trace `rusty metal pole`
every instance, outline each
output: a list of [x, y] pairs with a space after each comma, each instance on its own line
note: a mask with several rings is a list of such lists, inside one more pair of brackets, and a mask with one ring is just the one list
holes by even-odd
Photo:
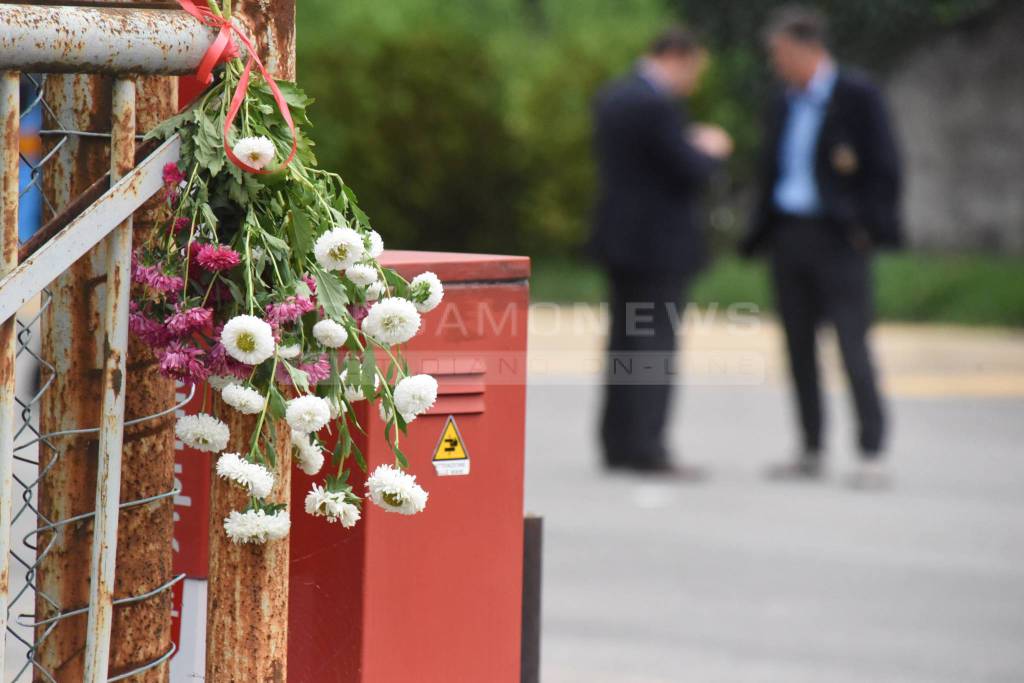
[[[289, 541], [285, 540], [263, 544], [234, 545], [226, 536], [222, 523], [229, 511], [244, 509], [247, 500], [244, 492], [218, 478], [214, 472], [211, 486], [210, 557], [207, 616], [206, 681], [243, 681], [284, 683], [287, 679]], [[293, 79], [295, 71], [294, 52], [294, 0], [242, 0], [237, 3], [233, 15], [255, 41], [261, 57], [275, 77]], [[269, 501], [289, 503], [290, 514], [296, 514], [296, 505], [290, 501], [291, 462], [288, 426], [282, 421], [275, 427], [279, 442], [274, 446], [277, 453], [276, 482]], [[229, 449], [245, 453], [256, 421], [253, 417], [239, 414], [215, 398], [214, 409], [230, 426], [232, 440]]]
[[[244, 509], [248, 501], [246, 493], [237, 486], [221, 480], [214, 473], [211, 484], [210, 529], [210, 558], [207, 614], [206, 681], [242, 681], [284, 683], [287, 679], [288, 589], [289, 543], [287, 539], [260, 544], [234, 544], [226, 536], [222, 522], [230, 511]], [[275, 486], [268, 502], [289, 503], [291, 480], [290, 440], [287, 425], [277, 425], [275, 449], [278, 455]], [[228, 450], [245, 453], [256, 425], [256, 417], [239, 414], [215, 396], [212, 407], [232, 429]]]
[[[15, 417], [15, 358], [16, 354], [15, 321], [14, 316], [0, 323], [0, 415], [0, 673], [5, 672], [5, 647], [8, 605], [10, 540], [13, 504], [13, 476]], [[0, 76], [0, 124], [3, 128], [2, 147], [0, 151], [0, 239], [0, 278], [16, 267], [18, 255], [19, 144], [19, 74], [15, 71], [4, 71]]]
[[[122, 450], [125, 408], [125, 377], [128, 333], [128, 309], [132, 239], [132, 219], [128, 218], [106, 238], [107, 270], [103, 334], [104, 362], [101, 383], [102, 399], [96, 491], [96, 510], [93, 527], [90, 593], [84, 672], [84, 683], [106, 683], [113, 615], [114, 582], [121, 481]], [[115, 182], [129, 172], [134, 164], [135, 106], [135, 84], [130, 80], [119, 78], [114, 83], [112, 101], [111, 181]]]
[[[122, 511], [118, 531], [118, 551], [115, 590], [116, 596], [137, 595], [163, 584], [172, 577], [173, 504], [168, 500]], [[147, 498], [171, 490], [174, 485], [174, 417], [174, 413], [125, 427], [121, 487], [121, 501]], [[145, 601], [118, 606], [114, 611], [113, 632], [110, 655], [110, 675], [136, 669], [168, 652], [172, 645], [171, 619], [172, 593], [164, 591]], [[131, 335], [128, 346], [125, 418], [130, 421], [172, 408], [175, 401], [174, 381], [160, 374], [158, 361], [150, 348]], [[136, 119], [139, 132], [145, 132], [177, 112], [177, 78], [142, 76], [136, 80]], [[144, 244], [150, 239], [164, 215], [162, 198], [157, 196], [134, 215], [133, 237], [135, 244]], [[130, 678], [133, 683], [166, 683], [169, 679], [169, 665], [162, 664]]]

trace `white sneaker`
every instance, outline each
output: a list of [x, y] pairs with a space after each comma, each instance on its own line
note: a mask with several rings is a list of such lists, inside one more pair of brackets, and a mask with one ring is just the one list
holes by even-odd
[[877, 459], [861, 460], [857, 466], [848, 477], [847, 482], [850, 487], [857, 489], [870, 491], [887, 489], [893, 484], [888, 469], [882, 461]]

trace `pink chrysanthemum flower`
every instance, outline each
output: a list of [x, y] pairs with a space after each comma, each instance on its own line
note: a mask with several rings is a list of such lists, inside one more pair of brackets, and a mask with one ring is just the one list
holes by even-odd
[[190, 250], [195, 261], [198, 265], [208, 271], [215, 272], [228, 270], [238, 265], [241, 261], [239, 253], [225, 245], [213, 244], [203, 244], [191, 243]]
[[[221, 343], [217, 342], [211, 349], [207, 356], [207, 366], [211, 374], [222, 376], [229, 376], [244, 379], [251, 375], [252, 367], [239, 362], [228, 355], [225, 348]], [[213, 337], [220, 337], [220, 330], [214, 330]]]
[[191, 225], [191, 220], [188, 218], [183, 216], [175, 219], [172, 224], [172, 230], [174, 233], [178, 233], [189, 228]]
[[178, 342], [173, 342], [165, 349], [157, 354], [160, 364], [160, 372], [165, 376], [197, 382], [203, 381], [209, 376], [210, 372], [200, 359], [204, 352], [197, 348], [183, 345]]
[[187, 336], [194, 332], [203, 330], [209, 328], [212, 322], [213, 314], [210, 309], [199, 307], [194, 307], [183, 311], [179, 310], [170, 317], [166, 322], [167, 329], [172, 333], [178, 336]]
[[361, 304], [349, 304], [348, 311], [358, 325], [365, 318], [369, 310], [369, 307]]
[[185, 176], [175, 162], [168, 162], [163, 168], [163, 179], [164, 183], [172, 186], [176, 186], [185, 180]]
[[315, 385], [328, 379], [331, 374], [331, 367], [330, 362], [327, 356], [322, 354], [316, 362], [299, 365], [299, 368], [307, 373], [308, 379], [310, 385]]
[[133, 256], [131, 277], [133, 282], [144, 285], [160, 293], [177, 295], [185, 286], [182, 277], [166, 275], [157, 265], [146, 266], [139, 263]]
[[288, 296], [280, 303], [267, 305], [266, 310], [266, 318], [272, 325], [277, 326], [297, 321], [302, 315], [313, 310], [316, 306], [311, 299], [304, 297], [292, 296]]
[[145, 343], [153, 347], [162, 347], [167, 345], [173, 337], [164, 324], [150, 318], [141, 311], [135, 301], [130, 301], [129, 331]]

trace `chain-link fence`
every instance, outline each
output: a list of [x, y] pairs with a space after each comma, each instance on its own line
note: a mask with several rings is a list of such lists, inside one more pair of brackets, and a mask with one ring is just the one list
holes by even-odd
[[[44, 664], [39, 654], [60, 623], [69, 619], [86, 620], [89, 604], [63, 604], [58, 596], [44, 590], [36, 579], [40, 567], [64, 534], [90, 530], [95, 510], [60, 519], [46, 517], [39, 504], [39, 494], [48, 474], [65, 458], [95, 457], [90, 453], [69, 451], [64, 438], [100, 432], [95, 425], [82, 425], [77, 429], [43, 433], [40, 427], [40, 408], [48, 391], [52, 391], [58, 377], [57, 367], [42, 356], [41, 343], [43, 320], [52, 299], [49, 289], [45, 289], [22, 307], [16, 317], [15, 416], [10, 567], [4, 681], [68, 680]], [[43, 190], [42, 178], [47, 168], [73, 136], [110, 138], [111, 133], [80, 131], [64, 125], [44, 97], [46, 75], [25, 75], [21, 77], [19, 177], [19, 245], [23, 245], [40, 226], [44, 216], [56, 215], [62, 207], [55, 206]], [[185, 577], [180, 574], [142, 594], [114, 597], [114, 608], [151, 599], [169, 590]], [[169, 505], [178, 488], [147, 497], [120, 503], [120, 510], [152, 504]], [[107, 680], [122, 680], [157, 666], [174, 655], [173, 647], [163, 655], [129, 671], [119, 673]], [[123, 423], [125, 427], [164, 417], [191, 400], [190, 392], [182, 402], [169, 409]], [[47, 617], [37, 616], [40, 606], [44, 606]], [[56, 122], [56, 126], [44, 129], [44, 122]]]

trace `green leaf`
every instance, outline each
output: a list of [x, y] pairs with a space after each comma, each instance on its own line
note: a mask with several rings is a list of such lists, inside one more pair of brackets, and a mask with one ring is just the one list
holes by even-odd
[[338, 277], [332, 273], [318, 269], [314, 275], [317, 285], [317, 295], [318, 301], [328, 315], [337, 321], [344, 320], [348, 315], [347, 305], [348, 298], [343, 285]]
[[309, 393], [308, 374], [304, 371], [294, 367], [288, 362], [282, 359], [280, 362], [286, 370], [293, 383], [298, 390], [304, 393]]
[[355, 460], [361, 471], [366, 472], [367, 470], [367, 464], [363, 455], [361, 451], [355, 443], [353, 443], [352, 448], [352, 454]]
[[286, 411], [286, 402], [284, 398], [280, 393], [274, 384], [271, 384], [269, 395], [269, 402], [268, 413], [275, 419], [282, 419]]
[[283, 255], [288, 255], [291, 249], [288, 243], [280, 238], [262, 229], [260, 231], [260, 236], [265, 242], [270, 249]]
[[389, 286], [393, 288], [395, 296], [409, 298], [409, 285], [402, 276], [392, 269], [387, 268], [383, 268], [384, 279]]
[[220, 280], [227, 285], [235, 302], [244, 302], [245, 300], [241, 290], [237, 284], [231, 280], [222, 276]]
[[292, 219], [289, 223], [289, 235], [293, 251], [298, 258], [303, 258], [312, 251], [314, 242], [313, 237], [313, 227], [304, 211], [300, 209], [292, 211]]
[[373, 348], [368, 346], [365, 351], [360, 372], [360, 385], [364, 395], [369, 401], [374, 396], [375, 390], [375, 380], [377, 365]]
[[144, 140], [148, 140], [156, 138], [165, 139], [193, 120], [193, 111], [190, 109], [165, 120], [153, 128], [145, 135]]
[[266, 442], [266, 450], [270, 462], [271, 468], [276, 468], [277, 462], [277, 456], [275, 444], [276, 440], [276, 428], [272, 420], [266, 424], [270, 435]]
[[408, 468], [409, 463], [406, 457], [399, 447], [396, 445], [392, 448], [398, 460], [399, 464], [403, 469]]
[[216, 230], [219, 222], [211, 207], [208, 203], [205, 203], [200, 206], [200, 212], [202, 215], [204, 220], [210, 229]]

